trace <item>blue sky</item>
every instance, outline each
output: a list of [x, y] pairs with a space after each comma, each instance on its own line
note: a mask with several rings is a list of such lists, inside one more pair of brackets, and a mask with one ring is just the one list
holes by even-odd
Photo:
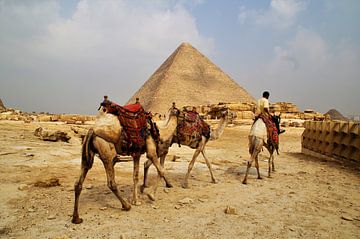
[[302, 110], [310, 108], [323, 113], [334, 107], [345, 115], [355, 114], [360, 115], [360, 13], [360, 0], [275, 0], [271, 1], [235, 0], [169, 0], [138, 0], [128, 1], [86, 0], [82, 1], [70, 0], [57, 1], [47, 0], [0, 0], [0, 96], [6, 106], [29, 112], [34, 111], [41, 112], [95, 114], [99, 102], [104, 94], [108, 94], [116, 102], [123, 105], [174, 50], [183, 42], [189, 42], [252, 94], [255, 98], [259, 98], [263, 90], [270, 90], [270, 102], [284, 101], [294, 103]]

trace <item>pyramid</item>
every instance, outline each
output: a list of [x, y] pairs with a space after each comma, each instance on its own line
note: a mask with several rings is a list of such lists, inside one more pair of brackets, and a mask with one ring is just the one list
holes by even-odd
[[255, 99], [243, 88], [239, 85], [218, 67], [196, 49], [188, 43], [182, 43], [165, 61], [151, 76], [144, 84], [130, 99], [127, 103], [134, 103], [138, 97], [145, 110], [163, 114], [167, 112], [173, 102], [176, 102], [177, 107], [216, 104], [220, 102], [235, 102], [248, 103], [255, 102]]
[[326, 113], [325, 114], [329, 115], [331, 120], [339, 120], [348, 121], [348, 119], [341, 114], [338, 110], [334, 109], [331, 109]]

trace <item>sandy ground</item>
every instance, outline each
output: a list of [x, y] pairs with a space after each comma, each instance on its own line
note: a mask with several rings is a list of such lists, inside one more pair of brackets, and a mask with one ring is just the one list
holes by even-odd
[[[70, 222], [74, 200], [73, 185], [78, 176], [80, 168], [80, 139], [74, 135], [69, 143], [42, 141], [32, 134], [39, 125], [51, 129], [59, 128], [71, 132], [70, 125], [60, 125], [52, 123], [29, 123], [0, 121], [0, 237], [5, 238], [360, 238], [360, 165], [335, 161], [327, 161], [301, 154], [301, 138], [302, 128], [288, 128], [285, 134], [281, 135], [281, 154], [275, 158], [276, 171], [271, 178], [267, 177], [267, 160], [268, 154], [265, 150], [260, 157], [260, 166], [263, 180], [256, 179], [256, 172], [253, 167], [246, 186], [242, 184], [248, 156], [247, 147], [247, 137], [249, 126], [227, 127], [219, 140], [209, 142], [207, 148], [208, 157], [212, 159], [215, 177], [219, 182], [215, 184], [210, 183], [210, 174], [201, 155], [195, 165], [189, 181], [189, 190], [180, 187], [193, 151], [186, 147], [172, 146], [170, 154], [180, 156], [175, 162], [168, 160], [165, 164], [168, 176], [174, 184], [173, 188], [167, 189], [162, 182], [157, 190], [155, 203], [151, 201], [144, 195], [140, 195], [141, 205], [132, 207], [130, 211], [121, 211], [121, 204], [107, 187], [105, 172], [100, 160], [96, 158], [92, 170], [88, 173], [80, 199], [80, 215], [84, 220], [83, 224], [75, 225]], [[129, 200], [132, 194], [132, 161], [116, 163], [116, 180], [124, 196]], [[60, 185], [49, 187], [41, 185], [52, 178], [58, 179]], [[152, 166], [150, 173], [152, 180], [155, 176], [155, 171]], [[224, 213], [229, 206], [233, 213]]]

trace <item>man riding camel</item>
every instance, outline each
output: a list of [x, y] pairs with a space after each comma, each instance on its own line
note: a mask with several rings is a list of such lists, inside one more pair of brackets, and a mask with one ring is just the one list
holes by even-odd
[[257, 106], [255, 115], [256, 117], [255, 119], [259, 118], [260, 114], [262, 114], [270, 119], [275, 123], [278, 133], [279, 134], [283, 133], [286, 131], [284, 130], [280, 130], [280, 126], [278, 120], [275, 118], [277, 117], [270, 114], [270, 109], [269, 98], [270, 94], [268, 91], [264, 91], [263, 93], [263, 97], [257, 101]]
[[272, 116], [270, 113], [270, 108], [268, 99], [270, 95], [268, 91], [264, 91], [263, 93], [263, 97], [262, 98], [258, 100], [255, 115], [255, 120], [254, 122], [260, 118], [265, 124], [267, 129], [268, 135], [268, 145], [272, 145], [277, 152], [278, 154], [279, 140], [279, 134], [284, 132], [284, 130], [280, 132], [280, 125], [279, 116]]

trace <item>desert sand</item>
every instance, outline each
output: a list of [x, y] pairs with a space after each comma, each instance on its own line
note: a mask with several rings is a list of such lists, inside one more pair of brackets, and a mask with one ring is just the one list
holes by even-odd
[[[144, 195], [140, 195], [141, 206], [133, 206], [130, 211], [122, 211], [120, 203], [107, 186], [105, 172], [100, 160], [96, 156], [94, 165], [86, 178], [80, 200], [79, 212], [84, 221], [80, 225], [71, 224], [71, 218], [74, 201], [73, 185], [79, 174], [80, 169], [81, 139], [71, 131], [71, 125], [51, 123], [4, 121], [0, 122], [0, 238], [7, 238], [360, 238], [360, 165], [355, 163], [321, 159], [301, 154], [301, 135], [304, 128], [286, 128], [286, 132], [280, 136], [280, 155], [275, 155], [276, 172], [272, 174], [271, 178], [267, 178], [267, 151], [262, 152], [259, 159], [263, 180], [257, 179], [256, 170], [252, 166], [247, 185], [242, 184], [248, 156], [247, 137], [250, 127], [246, 125], [227, 127], [220, 139], [207, 143], [207, 155], [212, 161], [217, 184], [211, 184], [209, 171], [201, 155], [195, 164], [189, 180], [190, 189], [182, 189], [181, 183], [185, 175], [188, 163], [192, 156], [194, 150], [184, 146], [173, 145], [169, 154], [177, 156], [175, 161], [167, 160], [165, 164], [166, 172], [175, 187], [167, 189], [162, 181], [158, 188], [155, 202], [151, 201]], [[115, 165], [117, 184], [129, 202], [132, 195], [132, 162], [125, 160]], [[60, 129], [68, 132], [72, 137], [68, 143], [43, 141], [34, 136], [34, 130], [40, 126], [49, 129]], [[155, 179], [156, 173], [152, 165], [150, 173], [151, 181]], [[145, 155], [140, 161], [145, 163]], [[89, 125], [80, 127], [86, 129]]]

